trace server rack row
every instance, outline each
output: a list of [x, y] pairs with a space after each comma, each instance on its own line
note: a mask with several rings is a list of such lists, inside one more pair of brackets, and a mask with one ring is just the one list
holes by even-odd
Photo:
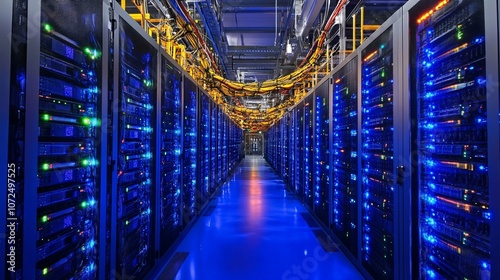
[[[497, 279], [500, 274], [500, 258], [494, 253], [500, 249], [500, 244], [494, 237], [500, 230], [497, 183], [500, 172], [499, 141], [499, 102], [498, 3], [478, 0], [446, 0], [441, 2], [423, 1], [410, 1], [398, 11], [317, 86], [281, 120], [266, 131], [266, 159], [284, 179], [286, 175], [278, 166], [284, 157], [300, 159], [287, 163], [295, 169], [295, 179], [287, 182], [290, 187], [368, 278], [380, 279]], [[285, 150], [273, 147], [279, 142], [276, 138], [289, 132], [298, 143]]]
[[[2, 105], [1, 130], [9, 133], [2, 134], [0, 158], [6, 169], [1, 169], [0, 178], [8, 185], [1, 193], [2, 228], [8, 229], [9, 238], [1, 238], [1, 279], [101, 279], [153, 277], [170, 254], [173, 245], [207, 204], [209, 200], [243, 156], [241, 150], [243, 133], [173, 59], [166, 54], [123, 10], [110, 8], [107, 1], [74, 1], [48, 0], [42, 1], [14, 1], [4, 19], [9, 19], [5, 34], [12, 34], [7, 48], [2, 48], [1, 54], [9, 57], [1, 67], [3, 83], [10, 89]], [[40, 19], [28, 26], [26, 18]], [[225, 160], [220, 163], [213, 159], [222, 154]]]

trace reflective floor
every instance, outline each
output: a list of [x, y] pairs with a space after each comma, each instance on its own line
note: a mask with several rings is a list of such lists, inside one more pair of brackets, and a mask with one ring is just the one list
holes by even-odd
[[296, 198], [286, 192], [283, 183], [267, 164], [261, 156], [247, 156], [240, 164], [230, 182], [223, 186], [220, 195], [210, 203], [216, 207], [210, 216], [201, 216], [176, 251], [189, 253], [175, 278], [179, 280], [190, 279], [225, 280], [258, 280], [287, 279], [291, 280], [308, 279], [316, 280], [337, 279], [363, 279], [360, 273], [334, 244], [316, 237], [314, 231], [321, 232], [318, 227], [308, 225], [303, 217], [307, 211]]

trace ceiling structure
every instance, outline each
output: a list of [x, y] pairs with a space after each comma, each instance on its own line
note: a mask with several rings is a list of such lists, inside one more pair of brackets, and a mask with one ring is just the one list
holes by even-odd
[[[183, 33], [186, 26], [190, 25], [188, 33], [196, 33], [197, 37], [180, 41], [194, 53], [201, 53], [198, 59], [205, 62], [204, 68], [217, 68], [210, 71], [210, 81], [206, 79], [202, 82], [219, 91], [226, 109], [232, 118], [244, 128], [255, 130], [265, 129], [280, 118], [289, 106], [293, 106], [297, 100], [294, 96], [294, 91], [299, 86], [307, 91], [312, 85], [296, 77], [310, 75], [320, 64], [327, 71], [339, 63], [403, 4], [407, 0], [213, 0], [119, 0], [125, 2], [127, 13], [145, 12], [152, 13], [156, 10], [159, 14], [152, 17], [166, 17], [172, 25], [172, 19], [176, 19], [178, 33]], [[314, 73], [317, 80], [326, 74], [325, 70]], [[143, 27], [148, 28], [148, 20], [143, 20]], [[357, 24], [354, 15], [358, 15]], [[145, 8], [137, 9], [142, 4]], [[362, 21], [365, 27], [359, 26]], [[302, 67], [304, 71], [296, 71]]]
[[[187, 2], [188, 7], [196, 7], [199, 16], [220, 60], [221, 69], [226, 78], [243, 83], [261, 83], [292, 72], [297, 66], [295, 59], [303, 50], [306, 54], [310, 48], [306, 44], [304, 48], [299, 47], [294, 30], [296, 15], [309, 14], [310, 18], [303, 18], [303, 22], [310, 28], [317, 17], [325, 0], [307, 1], [316, 5], [309, 5], [303, 13], [297, 14], [295, 5], [302, 11], [302, 1], [292, 0], [223, 0], [212, 1]], [[237, 102], [246, 108], [264, 110], [274, 107], [287, 97], [277, 91], [264, 95], [258, 94], [246, 97], [240, 97]]]

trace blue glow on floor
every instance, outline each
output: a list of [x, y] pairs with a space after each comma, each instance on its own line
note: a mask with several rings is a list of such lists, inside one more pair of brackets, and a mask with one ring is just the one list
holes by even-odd
[[326, 253], [301, 215], [306, 210], [297, 199], [285, 191], [283, 183], [260, 156], [247, 156], [238, 167], [230, 182], [223, 186], [220, 196], [210, 203], [217, 206], [210, 217], [200, 217], [177, 249], [180, 252], [190, 252], [177, 275], [175, 280], [197, 279], [206, 280], [294, 280], [305, 279], [312, 280], [345, 279], [353, 280], [364, 279], [342, 252]]

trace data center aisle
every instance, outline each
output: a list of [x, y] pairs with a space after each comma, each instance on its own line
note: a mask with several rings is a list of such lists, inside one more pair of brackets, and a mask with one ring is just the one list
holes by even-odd
[[[179, 280], [191, 279], [202, 280], [223, 280], [227, 279], [241, 280], [322, 279], [364, 279], [359, 272], [335, 245], [327, 241], [320, 242], [322, 233], [318, 226], [310, 219], [306, 210], [297, 199], [285, 191], [283, 181], [275, 174], [261, 156], [247, 156], [241, 163], [230, 181], [223, 186], [220, 194], [211, 204], [205, 216], [201, 216], [178, 248], [179, 255], [183, 254], [187, 256], [174, 279]], [[169, 279], [165, 270], [159, 279]], [[314, 232], [319, 233], [319, 239]]]

